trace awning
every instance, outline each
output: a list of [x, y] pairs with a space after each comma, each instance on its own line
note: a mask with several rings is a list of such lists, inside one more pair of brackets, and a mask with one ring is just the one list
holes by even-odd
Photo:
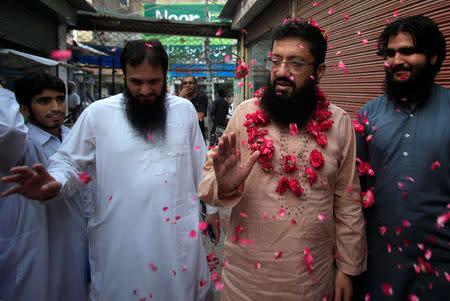
[[74, 38], [67, 36], [66, 39], [67, 47], [72, 50], [74, 54], [90, 55], [105, 56], [109, 56], [109, 54], [94, 48], [78, 41]]
[[34, 55], [18, 51], [11, 49], [0, 49], [0, 68], [17, 70], [21, 70], [28, 69], [36, 67], [42, 67], [42, 65], [51, 66], [55, 66], [61, 63], [60, 62], [53, 60]]

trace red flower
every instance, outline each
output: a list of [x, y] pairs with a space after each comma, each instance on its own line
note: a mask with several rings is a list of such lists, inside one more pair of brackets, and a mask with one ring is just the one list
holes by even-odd
[[305, 174], [311, 186], [316, 182], [318, 177], [316, 173], [312, 168], [308, 167], [306, 167], [305, 170]]
[[290, 130], [290, 134], [294, 136], [298, 134], [298, 128], [296, 123], [291, 123], [289, 124]]
[[287, 187], [289, 187], [289, 181], [286, 177], [282, 177], [279, 181], [276, 190], [279, 194], [284, 194]]
[[298, 180], [296, 179], [290, 179], [289, 182], [289, 186], [293, 192], [296, 196], [299, 196], [303, 194], [303, 190]]
[[319, 134], [319, 128], [317, 122], [313, 121], [311, 121], [306, 127], [306, 129], [309, 133], [315, 137]]
[[365, 175], [369, 175], [373, 176], [374, 175], [374, 171], [373, 170], [368, 162], [364, 162], [357, 158], [357, 162], [359, 163], [358, 168], [358, 172], [360, 176]]
[[320, 132], [323, 132], [329, 130], [332, 126], [334, 122], [333, 120], [325, 120], [327, 121], [323, 121], [319, 123], [318, 127]]
[[353, 120], [353, 125], [355, 132], [359, 133], [362, 136], [364, 133], [364, 126], [359, 123], [357, 119]]
[[316, 138], [317, 143], [321, 146], [326, 146], [328, 144], [327, 141], [327, 136], [323, 133], [319, 133]]
[[263, 87], [259, 89], [254, 92], [253, 95], [255, 98], [259, 98], [262, 97], [263, 93], [264, 95], [264, 91], [266, 87]]
[[78, 173], [79, 179], [82, 181], [81, 184], [86, 184], [90, 182], [91, 180], [91, 179], [87, 173], [83, 172], [84, 173]]
[[249, 72], [249, 65], [241, 62], [240, 60], [239, 63], [239, 64], [236, 69], [236, 78], [239, 79], [240, 79], [246, 76]]
[[271, 163], [267, 161], [263, 163], [262, 166], [262, 170], [264, 170], [266, 172], [272, 172], [274, 168], [272, 164], [273, 163]]
[[328, 110], [316, 110], [313, 117], [314, 119], [319, 121], [320, 122], [325, 120], [331, 117], [332, 116], [332, 112]]
[[367, 208], [371, 206], [374, 202], [374, 196], [372, 190], [371, 191], [370, 189], [365, 192], [362, 192], [360, 193], [361, 197], [361, 201], [362, 203], [364, 208]]
[[324, 158], [322, 154], [318, 151], [317, 150], [313, 150], [310, 154], [310, 162], [313, 167], [317, 169], [319, 169], [323, 167], [324, 165]]
[[283, 167], [285, 172], [288, 173], [298, 169], [297, 165], [296, 164], [296, 160], [295, 156], [291, 155], [282, 156], [283, 161], [284, 162]]

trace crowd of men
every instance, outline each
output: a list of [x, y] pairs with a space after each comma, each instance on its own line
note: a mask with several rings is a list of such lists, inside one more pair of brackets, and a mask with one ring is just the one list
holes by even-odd
[[[450, 91], [434, 83], [446, 55], [446, 43], [442, 33], [431, 19], [420, 15], [398, 19], [385, 27], [379, 38], [378, 53], [385, 61], [384, 94], [366, 104], [355, 121], [318, 87], [326, 68], [326, 33], [309, 20], [290, 19], [273, 29], [271, 55], [264, 61], [271, 74], [266, 86], [256, 98], [245, 101], [235, 110], [217, 147], [207, 151], [204, 124], [207, 108], [195, 88], [197, 80], [192, 76], [184, 77], [181, 96], [167, 94], [168, 55], [158, 40], [128, 42], [119, 57], [125, 85], [123, 93], [95, 102], [83, 111], [70, 131], [63, 125], [66, 109], [66, 86], [58, 77], [43, 73], [31, 73], [16, 82], [14, 93], [0, 88], [0, 169], [2, 198], [0, 202], [0, 300], [213, 300], [213, 287], [220, 288], [222, 300], [441, 300], [447, 299], [450, 268], [449, 231], [445, 223], [449, 217]], [[206, 223], [213, 227], [217, 242], [220, 234], [217, 207], [232, 208], [225, 244], [225, 256], [221, 276], [211, 279], [199, 230], [199, 199], [208, 204]], [[229, 111], [221, 90], [213, 111]], [[214, 120], [216, 127], [225, 127], [222, 116]]]

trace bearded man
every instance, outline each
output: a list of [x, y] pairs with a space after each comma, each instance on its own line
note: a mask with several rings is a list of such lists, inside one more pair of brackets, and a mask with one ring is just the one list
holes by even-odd
[[325, 70], [325, 58], [327, 43], [322, 31], [315, 22], [296, 19], [287, 20], [274, 29], [271, 56], [266, 59], [267, 67], [270, 71], [270, 82], [261, 97], [246, 101], [239, 106], [231, 118], [217, 149], [211, 150], [203, 170], [204, 178], [199, 186], [199, 198], [210, 204], [233, 208], [225, 243], [225, 259], [227, 264], [223, 269], [224, 288], [221, 300], [240, 300], [245, 295], [247, 300], [319, 300], [323, 299], [350, 300], [352, 293], [351, 275], [357, 275], [365, 270], [365, 238], [360, 197], [360, 187], [355, 165], [356, 151], [354, 133], [351, 120], [343, 110], [329, 103], [317, 85]]
[[124, 93], [93, 103], [84, 111], [59, 150], [51, 159], [47, 171], [40, 165], [34, 165], [32, 170], [25, 167], [12, 168], [13, 175], [2, 180], [8, 182], [14, 181], [19, 184], [3, 194], [19, 193], [42, 202], [58, 202], [61, 196], [68, 195], [79, 185], [78, 173], [85, 171], [88, 164], [93, 166], [92, 178], [96, 193], [88, 226], [89, 245], [92, 279], [91, 300], [133, 300], [141, 299], [164, 300], [208, 300], [211, 296], [208, 268], [201, 240], [198, 231], [199, 212], [196, 188], [200, 180], [206, 149], [198, 124], [196, 111], [189, 101], [166, 93], [168, 57], [159, 40], [129, 41], [121, 53], [120, 61], [126, 88]]
[[361, 172], [362, 189], [374, 196], [373, 204], [365, 209], [368, 245], [368, 269], [361, 279], [355, 301], [370, 297], [374, 300], [448, 300], [448, 283], [450, 270], [449, 227], [444, 225], [449, 217], [450, 185], [449, 179], [450, 169], [450, 91], [434, 83], [436, 75], [446, 57], [446, 43], [443, 34], [432, 20], [424, 16], [418, 15], [400, 19], [388, 25], [379, 37], [378, 53], [386, 62], [384, 88], [385, 94], [371, 101], [360, 110], [361, 130], [357, 138], [357, 150], [361, 165], [367, 166], [366, 171]]

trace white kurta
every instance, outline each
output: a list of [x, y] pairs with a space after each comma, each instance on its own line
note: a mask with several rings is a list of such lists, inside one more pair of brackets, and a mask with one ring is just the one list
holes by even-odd
[[[59, 202], [51, 202], [44, 204], [28, 199], [16, 194], [0, 199], [0, 300], [47, 300], [51, 301], [68, 300], [78, 301], [87, 299], [88, 276], [87, 269], [87, 250], [86, 229], [83, 204], [78, 189], [74, 195]], [[26, 126], [22, 117], [19, 112], [19, 106], [11, 92], [0, 88], [0, 177], [8, 175], [11, 167], [18, 165], [25, 165], [30, 166], [36, 163], [47, 164], [48, 157], [56, 152], [61, 143], [58, 138], [33, 125]], [[62, 139], [64, 140], [69, 132], [68, 128], [62, 127]], [[0, 183], [0, 191], [6, 190], [12, 184]]]
[[[196, 111], [190, 102], [175, 96], [167, 96], [166, 102], [167, 114], [166, 142], [150, 132], [151, 140], [135, 135], [125, 116], [123, 97], [121, 94], [91, 104], [82, 114], [60, 149], [51, 159], [49, 171], [57, 180], [63, 183], [62, 196], [69, 193], [79, 185], [76, 174], [85, 169], [87, 164], [94, 164], [92, 177], [96, 194], [93, 202], [88, 227], [89, 245], [92, 280], [91, 300], [137, 300], [144, 298], [155, 300], [204, 300], [209, 289], [209, 274], [205, 255], [198, 229], [199, 209], [196, 189], [201, 177], [201, 169], [205, 161], [206, 149], [198, 124]], [[190, 236], [191, 230], [197, 231], [197, 239]]]

